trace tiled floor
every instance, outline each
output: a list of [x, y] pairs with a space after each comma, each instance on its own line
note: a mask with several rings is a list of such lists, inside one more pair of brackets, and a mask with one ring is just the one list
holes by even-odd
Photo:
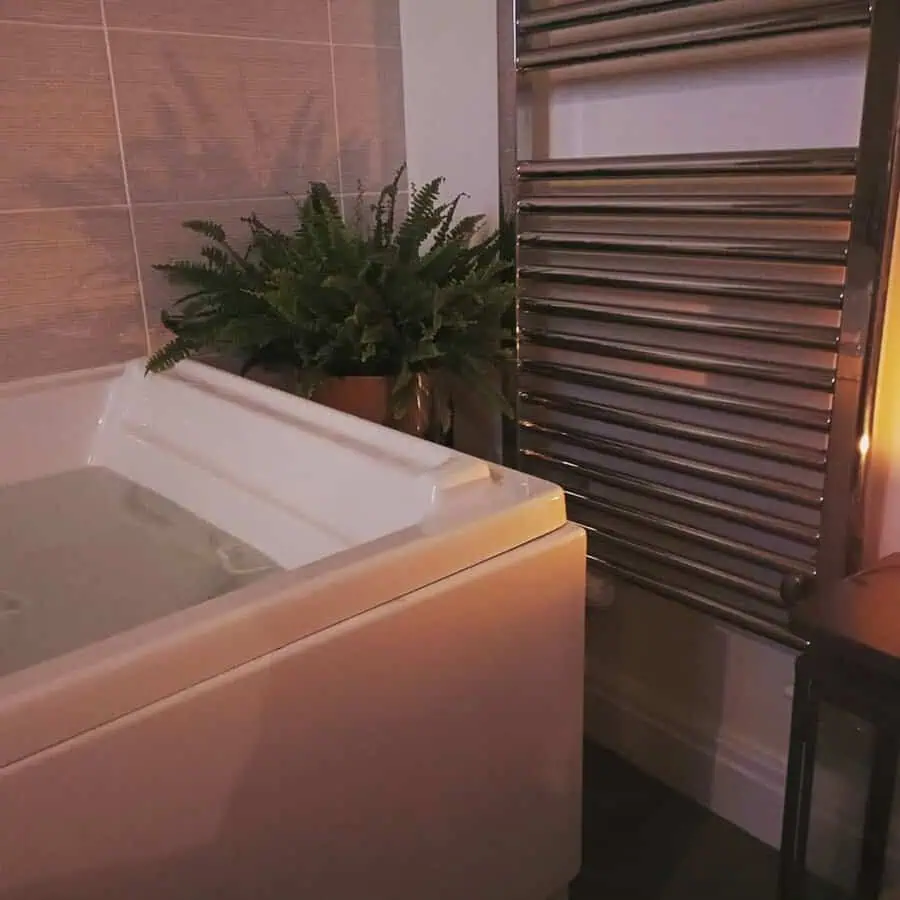
[[[571, 900], [740, 900], [774, 900], [777, 870], [776, 851], [644, 774], [611, 753], [591, 744], [585, 749], [584, 869], [571, 890]], [[810, 892], [810, 900], [838, 900], [838, 894], [820, 889]]]

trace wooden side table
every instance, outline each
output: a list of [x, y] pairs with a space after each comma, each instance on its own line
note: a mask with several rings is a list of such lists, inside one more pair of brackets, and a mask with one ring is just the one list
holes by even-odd
[[835, 588], [802, 595], [791, 610], [791, 628], [810, 645], [797, 659], [782, 835], [779, 889], [779, 900], [805, 900], [807, 851], [820, 710], [825, 702], [848, 711], [873, 725], [874, 741], [855, 895], [856, 900], [877, 900], [881, 891], [896, 775], [900, 750], [900, 553], [883, 559], [876, 567], [844, 580]]

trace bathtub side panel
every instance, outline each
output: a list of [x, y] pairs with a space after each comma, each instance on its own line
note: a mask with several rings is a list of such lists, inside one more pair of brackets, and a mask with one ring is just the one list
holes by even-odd
[[541, 900], [573, 877], [579, 866], [584, 606], [584, 535], [570, 526], [507, 554], [328, 630], [0, 771], [0, 900], [86, 900], [101, 897], [182, 900], [280, 900], [291, 895], [336, 900]]

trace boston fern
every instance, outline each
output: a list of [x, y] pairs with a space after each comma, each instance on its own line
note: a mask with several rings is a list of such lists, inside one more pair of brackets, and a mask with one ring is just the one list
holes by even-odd
[[371, 208], [371, 224], [347, 223], [327, 185], [315, 183], [298, 205], [296, 229], [288, 233], [267, 227], [255, 215], [243, 220], [249, 228], [249, 245], [239, 253], [229, 242], [221, 226], [209, 221], [188, 221], [184, 226], [208, 238], [199, 261], [178, 261], [157, 267], [173, 282], [189, 289], [162, 318], [174, 338], [148, 360], [148, 371], [160, 371], [201, 352], [219, 352], [241, 360], [243, 374], [258, 366], [296, 372], [298, 390], [309, 395], [324, 378], [363, 375], [390, 376], [393, 380], [394, 415], [402, 417], [417, 373], [428, 373], [440, 395], [453, 380], [486, 393], [508, 413], [493, 376], [497, 366], [508, 354], [512, 336], [508, 320], [513, 296], [510, 261], [498, 232], [483, 241], [475, 240], [483, 223], [483, 216], [456, 217], [461, 197], [441, 203], [442, 178], [413, 191], [405, 215], [398, 216], [402, 168]]

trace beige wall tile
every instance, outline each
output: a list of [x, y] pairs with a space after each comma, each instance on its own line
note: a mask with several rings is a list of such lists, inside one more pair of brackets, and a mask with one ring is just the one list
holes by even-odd
[[0, 256], [3, 260], [4, 288], [0, 293], [0, 381], [102, 365], [144, 355], [146, 346], [143, 318], [136, 278], [127, 211], [119, 209], [0, 214]]
[[110, 35], [129, 178], [134, 201], [182, 201], [278, 195], [285, 191], [301, 191], [311, 179], [337, 184], [336, 145], [329, 48], [298, 44], [118, 32]]
[[391, 179], [404, 160], [405, 149], [402, 62], [400, 49], [364, 48], [337, 46], [335, 50], [335, 72], [343, 188], [346, 193], [353, 193], [360, 182], [366, 190], [377, 190]]
[[[105, 0], [140, 258], [154, 347], [166, 338], [158, 317], [175, 293], [151, 264], [197, 253], [199, 242], [179, 225], [185, 218], [210, 217], [233, 229], [238, 244], [247, 238], [238, 218], [254, 210], [277, 226], [290, 226], [295, 208], [284, 192], [303, 194], [310, 180], [325, 180], [339, 191], [339, 153], [334, 90], [340, 110], [343, 191], [352, 194], [359, 179], [375, 190], [391, 177], [404, 156], [402, 79], [397, 0], [332, 0], [333, 21], [328, 22], [328, 0], [304, 0], [300, 15], [295, 0], [263, 0], [257, 5], [216, 0]], [[0, 253], [4, 260], [4, 290], [0, 294], [0, 380], [88, 367], [142, 355], [147, 347], [130, 231], [99, 0], [0, 0]], [[329, 24], [337, 44], [359, 44], [365, 47], [338, 46], [332, 71]]]
[[109, 27], [122, 27], [204, 34], [221, 34], [309, 41], [328, 43], [327, 0], [256, 0], [252, 2], [228, 2], [223, 0], [105, 0]]
[[11, 20], [21, 20], [49, 24], [101, 25], [101, 13], [99, 0], [0, 0], [0, 19]]
[[45, 28], [0, 22], [0, 209], [106, 205], [125, 202], [103, 33], [84, 29]]
[[399, 7], [398, 0], [331, 0], [331, 8], [333, 39], [336, 44], [361, 44], [377, 46], [399, 47], [401, 42]]
[[185, 289], [170, 285], [163, 274], [153, 269], [153, 264], [164, 263], [177, 258], [199, 259], [199, 251], [204, 241], [196, 235], [181, 227], [181, 223], [190, 219], [212, 219], [223, 226], [233, 247], [241, 252], [246, 249], [248, 238], [247, 226], [239, 220], [254, 212], [265, 222], [273, 227], [290, 228], [295, 220], [295, 205], [289, 197], [250, 201], [202, 202], [140, 206], [135, 208], [135, 228], [150, 329], [152, 349], [158, 349], [170, 336], [161, 323], [160, 314], [175, 298], [185, 293]]

